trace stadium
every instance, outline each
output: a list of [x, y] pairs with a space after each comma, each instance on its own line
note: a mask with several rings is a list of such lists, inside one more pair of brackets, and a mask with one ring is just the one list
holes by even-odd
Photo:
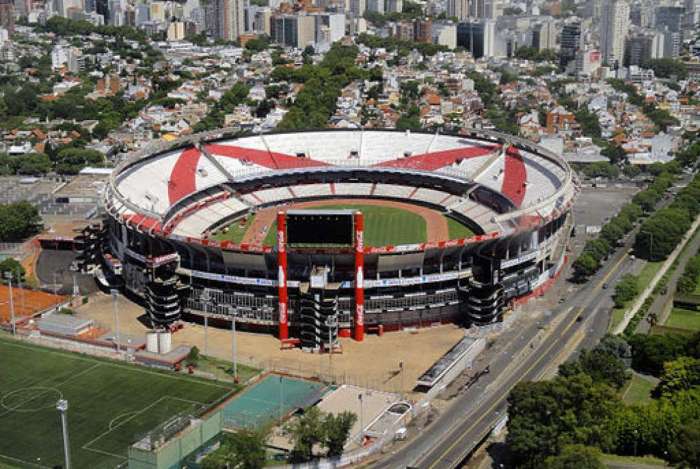
[[558, 155], [527, 140], [485, 130], [468, 130], [457, 135], [389, 130], [326, 130], [238, 136], [224, 132], [200, 134], [135, 154], [115, 169], [103, 194], [106, 217], [103, 226], [87, 229], [83, 236], [83, 266], [95, 265], [102, 282], [120, 286], [142, 300], [154, 326], [168, 325], [182, 316], [228, 321], [235, 315], [238, 327], [273, 332], [286, 342], [317, 351], [340, 335], [362, 340], [365, 334], [453, 321], [476, 326], [498, 322], [509, 305], [541, 293], [553, 280], [565, 262], [567, 242], [573, 225], [570, 209], [577, 190], [571, 169]]

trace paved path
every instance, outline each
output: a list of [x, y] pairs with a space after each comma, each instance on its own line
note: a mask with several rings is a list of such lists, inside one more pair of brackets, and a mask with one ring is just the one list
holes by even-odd
[[[698, 230], [683, 249], [678, 257], [678, 263], [673, 273], [670, 277], [667, 283], [666, 293], [659, 293], [654, 300], [648, 311], [648, 315], [655, 313], [657, 317], [657, 324], [664, 324], [671, 310], [677, 283], [684, 271], [688, 262], [700, 249], [700, 230]], [[635, 333], [648, 333], [651, 327], [650, 321], [643, 320], [638, 323]]]

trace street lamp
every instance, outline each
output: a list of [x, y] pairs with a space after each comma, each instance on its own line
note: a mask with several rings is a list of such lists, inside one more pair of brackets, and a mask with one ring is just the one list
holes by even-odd
[[234, 382], [238, 383], [239, 380], [237, 368], [237, 349], [236, 326], [236, 321], [238, 313], [233, 306], [229, 306], [228, 310], [231, 317], [232, 339], [232, 367], [234, 379]]
[[70, 469], [71, 467], [70, 451], [67, 418], [68, 403], [66, 399], [61, 399], [56, 403], [56, 408], [59, 412], [61, 421], [63, 440], [64, 453], [65, 469]]
[[208, 305], [211, 300], [211, 296], [210, 292], [208, 288], [204, 288], [200, 297], [201, 302], [204, 306], [204, 355], [208, 355]]
[[362, 447], [364, 440], [364, 422], [363, 424], [364, 417], [364, 407], [363, 394], [361, 393], [357, 395], [360, 402], [360, 444]]
[[115, 327], [115, 344], [118, 355], [120, 352], [120, 339], [119, 324], [117, 308], [117, 304], [119, 292], [117, 289], [111, 289], [110, 292], [112, 297], [113, 311], [113, 316]]
[[333, 377], [332, 370], [332, 363], [333, 347], [332, 334], [334, 329], [338, 327], [338, 322], [337, 313], [327, 317], [324, 324], [328, 327], [328, 342], [329, 364], [329, 375], [331, 380], [335, 381]]
[[11, 322], [12, 332], [13, 336], [16, 335], [16, 325], [14, 305], [12, 286], [12, 272], [7, 271], [3, 274], [8, 281], [9, 289], [9, 303], [11, 318]]

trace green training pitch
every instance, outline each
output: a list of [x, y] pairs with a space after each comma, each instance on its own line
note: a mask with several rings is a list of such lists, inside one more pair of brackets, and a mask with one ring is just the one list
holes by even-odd
[[47, 349], [0, 338], [0, 465], [53, 467], [64, 463], [59, 415], [55, 408], [57, 400], [61, 398], [69, 401], [68, 420], [73, 466], [77, 468], [112, 468], [126, 461], [128, 446], [146, 433], [178, 414], [195, 411], [218, 401], [232, 392], [234, 387], [167, 372], [161, 372], [130, 365]]

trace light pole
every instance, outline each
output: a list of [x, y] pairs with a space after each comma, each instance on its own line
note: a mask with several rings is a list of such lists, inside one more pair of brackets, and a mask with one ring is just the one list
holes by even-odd
[[338, 325], [338, 319], [336, 314], [330, 316], [326, 319], [325, 324], [328, 328], [328, 342], [329, 364], [329, 375], [330, 379], [334, 382], [332, 371], [332, 363], [333, 347], [332, 334], [334, 330]]
[[11, 318], [11, 322], [12, 332], [13, 336], [16, 335], [16, 325], [14, 305], [12, 286], [12, 272], [8, 271], [4, 273], [5, 277], [8, 281], [9, 291], [9, 303]]
[[211, 299], [211, 296], [208, 288], [204, 288], [200, 298], [204, 306], [204, 355], [208, 355], [208, 309], [207, 307]]
[[238, 383], [239, 379], [237, 369], [237, 349], [236, 326], [237, 312], [233, 306], [229, 306], [229, 312], [231, 316], [232, 340], [232, 367], [234, 379], [234, 382]]
[[364, 407], [363, 394], [361, 393], [357, 395], [360, 402], [360, 443], [361, 447], [363, 445], [364, 437], [364, 425], [363, 421], [364, 413]]
[[283, 404], [284, 400], [283, 395], [283, 378], [280, 374], [279, 379], [280, 389], [280, 393], [279, 398], [280, 396], [279, 405], [279, 419], [280, 423], [282, 422], [283, 414]]
[[119, 324], [117, 308], [117, 304], [119, 292], [117, 289], [111, 289], [110, 292], [112, 297], [113, 311], [114, 320], [115, 328], [115, 344], [118, 355], [120, 352], [120, 339]]
[[61, 421], [63, 440], [64, 453], [65, 469], [71, 469], [70, 451], [67, 418], [68, 403], [67, 400], [62, 399], [57, 402], [56, 408], [59, 412]]

